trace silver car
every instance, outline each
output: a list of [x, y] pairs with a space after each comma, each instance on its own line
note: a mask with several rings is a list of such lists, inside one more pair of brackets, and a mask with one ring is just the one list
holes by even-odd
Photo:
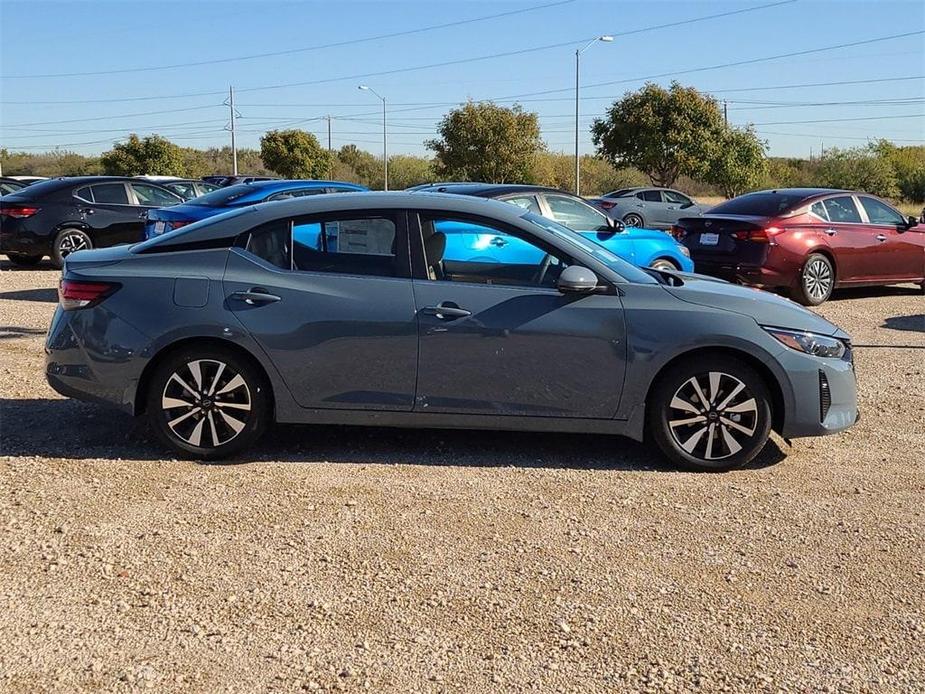
[[[66, 257], [58, 305], [46, 341], [46, 379], [62, 395], [114, 405], [131, 414], [145, 414], [160, 440], [180, 454], [202, 458], [227, 458], [254, 444], [273, 422], [602, 433], [652, 441], [674, 463], [697, 470], [722, 470], [747, 463], [765, 447], [771, 428], [788, 438], [836, 433], [853, 425], [858, 411], [849, 337], [826, 320], [781, 297], [695, 275], [637, 268], [560, 224], [508, 203], [466, 196], [420, 193], [351, 193], [299, 198], [261, 204], [211, 217], [143, 243], [75, 253]], [[447, 230], [464, 228], [488, 247], [514, 239], [536, 251], [516, 261], [500, 261], [491, 255], [459, 258], [447, 243]]]
[[673, 189], [654, 187], [639, 187], [622, 189], [608, 193], [598, 198], [592, 198], [587, 201], [615, 220], [620, 220], [628, 227], [668, 229], [682, 217], [697, 217], [707, 211], [685, 194]]

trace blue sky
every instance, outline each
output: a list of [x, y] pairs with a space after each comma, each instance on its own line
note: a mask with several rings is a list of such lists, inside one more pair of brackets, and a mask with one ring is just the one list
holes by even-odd
[[[754, 123], [774, 155], [805, 156], [823, 147], [861, 145], [869, 138], [887, 137], [903, 144], [925, 144], [925, 33], [806, 55], [707, 70], [702, 68], [925, 30], [925, 3], [917, 1], [797, 0], [734, 15], [635, 33], [638, 29], [769, 5], [775, 2], [649, 1], [533, 0], [518, 2], [471, 0], [278, 2], [91, 0], [65, 2], [0, 0], [0, 147], [36, 151], [58, 147], [85, 153], [99, 153], [128, 132], [159, 133], [183, 145], [200, 147], [228, 144], [226, 90], [234, 84], [240, 113], [238, 145], [255, 147], [265, 129], [300, 126], [327, 140], [325, 114], [333, 115], [333, 146], [351, 143], [378, 153], [381, 147], [380, 101], [356, 86], [367, 82], [390, 103], [389, 145], [392, 153], [421, 153], [439, 118], [455, 103], [469, 98], [509, 104], [519, 95], [524, 108], [538, 112], [550, 150], [572, 152], [574, 133], [574, 49], [598, 34], [616, 34], [614, 43], [593, 45], [582, 57], [581, 151], [592, 152], [589, 122], [625, 91], [640, 88], [646, 79], [666, 85], [674, 78], [727, 100], [731, 124]], [[504, 13], [514, 14], [441, 29], [255, 59], [134, 72], [114, 72], [316, 47]], [[561, 46], [521, 54], [417, 70], [404, 69], [552, 45]], [[864, 80], [869, 82], [809, 87], [788, 86]], [[314, 84], [268, 88], [297, 82]], [[91, 72], [80, 76], [41, 76]]]

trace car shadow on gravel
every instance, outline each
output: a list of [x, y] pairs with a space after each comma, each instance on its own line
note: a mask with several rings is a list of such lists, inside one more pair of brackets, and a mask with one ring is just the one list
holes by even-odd
[[836, 289], [833, 293], [829, 301], [836, 301], [869, 298], [873, 298], [907, 296], [922, 296], [922, 289], [914, 285], [908, 285], [874, 286], [867, 287], [847, 288]]
[[4, 258], [3, 260], [0, 260], [0, 270], [7, 270], [17, 272], [53, 271], [60, 272], [50, 264], [50, 260], [46, 258], [36, 265], [31, 267], [23, 267], [15, 265]]
[[53, 303], [58, 302], [58, 293], [56, 288], [39, 288], [38, 289], [20, 290], [14, 291], [0, 292], [0, 299], [11, 300], [40, 302]]
[[21, 338], [40, 335], [44, 336], [47, 331], [43, 328], [35, 328], [20, 326], [0, 326], [0, 340], [5, 339]]
[[[615, 436], [543, 433], [301, 425], [278, 425], [253, 449], [232, 460], [209, 464], [234, 465], [273, 462], [313, 464], [318, 462], [353, 464], [544, 468], [675, 472], [652, 447]], [[73, 459], [120, 459], [154, 461], [174, 459], [150, 434], [143, 420], [115, 410], [73, 400], [49, 399], [0, 399], [0, 454], [8, 456], [30, 456]], [[773, 438], [759, 456], [746, 467], [753, 469], [770, 467], [787, 456]]]
[[882, 327], [900, 331], [908, 331], [925, 333], [925, 314], [918, 314], [907, 316], [895, 316], [886, 318]]

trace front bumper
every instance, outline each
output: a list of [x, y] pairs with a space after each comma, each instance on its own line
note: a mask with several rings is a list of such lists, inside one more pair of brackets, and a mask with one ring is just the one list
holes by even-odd
[[792, 390], [792, 400], [787, 405], [781, 435], [788, 438], [834, 434], [849, 428], [858, 421], [857, 388], [855, 373], [850, 357], [843, 359], [829, 359], [810, 356], [789, 349], [775, 357], [787, 374]]

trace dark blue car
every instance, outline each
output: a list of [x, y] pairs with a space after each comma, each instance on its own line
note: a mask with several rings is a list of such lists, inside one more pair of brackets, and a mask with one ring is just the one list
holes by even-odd
[[327, 193], [368, 191], [366, 187], [356, 184], [337, 181], [313, 180], [267, 180], [224, 187], [188, 201], [182, 204], [150, 211], [145, 224], [145, 238], [149, 239], [198, 221], [230, 210], [259, 203]]

